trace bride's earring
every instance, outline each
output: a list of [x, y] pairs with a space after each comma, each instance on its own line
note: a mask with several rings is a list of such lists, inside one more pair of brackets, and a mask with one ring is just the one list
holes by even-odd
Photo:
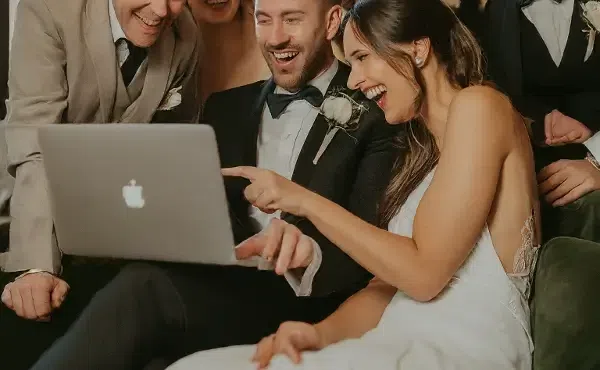
[[423, 63], [423, 61], [420, 57], [416, 57], [415, 59], [415, 63], [417, 67], [422, 67]]

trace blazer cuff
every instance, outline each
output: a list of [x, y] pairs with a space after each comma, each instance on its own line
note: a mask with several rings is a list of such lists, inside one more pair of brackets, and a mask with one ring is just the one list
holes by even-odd
[[313, 239], [309, 237], [310, 240], [313, 246], [313, 257], [311, 263], [305, 268], [300, 269], [288, 270], [284, 275], [289, 284], [295, 292], [296, 296], [303, 297], [310, 296], [312, 292], [312, 287], [314, 278], [320, 267], [322, 262], [322, 252], [318, 243]]
[[42, 272], [47, 272], [53, 275], [58, 276], [62, 275], [63, 270], [62, 261], [62, 251], [58, 248], [54, 242], [53, 243], [52, 257], [48, 260], [32, 260], [24, 257], [24, 255], [18, 251], [9, 249], [7, 252], [0, 254], [1, 270], [7, 273], [28, 273], [29, 271]]
[[600, 132], [598, 132], [591, 137], [583, 143], [592, 155], [596, 160], [600, 160]]

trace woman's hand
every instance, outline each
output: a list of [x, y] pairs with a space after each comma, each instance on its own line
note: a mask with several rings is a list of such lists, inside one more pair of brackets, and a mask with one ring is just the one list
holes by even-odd
[[303, 187], [271, 171], [254, 167], [244, 166], [240, 167], [228, 168], [222, 169], [222, 175], [227, 176], [242, 177], [250, 180], [251, 184], [245, 188], [244, 194], [247, 200], [253, 205], [266, 213], [272, 213], [279, 210], [299, 216], [304, 216], [304, 205], [307, 198], [315, 194]]
[[296, 364], [301, 363], [301, 352], [309, 350], [317, 350], [323, 348], [323, 344], [322, 336], [315, 325], [299, 322], [286, 322], [281, 325], [276, 333], [261, 340], [257, 345], [255, 354], [252, 359], [253, 362], [258, 362], [258, 369], [264, 369], [269, 365], [272, 358], [277, 354], [283, 354], [287, 356]]
[[301, 232], [297, 227], [279, 219], [273, 219], [264, 231], [244, 241], [236, 248], [235, 252], [237, 260], [244, 260], [256, 256], [260, 256], [264, 258], [268, 261], [274, 263], [276, 273], [282, 275], [290, 269], [308, 267], [314, 258], [314, 246], [311, 238]]

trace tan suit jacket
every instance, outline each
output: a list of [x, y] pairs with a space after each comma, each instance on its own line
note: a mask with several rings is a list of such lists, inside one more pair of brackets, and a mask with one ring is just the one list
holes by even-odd
[[16, 178], [11, 201], [10, 248], [8, 254], [0, 257], [4, 262], [3, 270], [10, 272], [37, 269], [60, 273], [61, 255], [55, 241], [42, 155], [37, 140], [35, 125], [59, 123], [107, 123], [111, 122], [140, 123], [151, 122], [158, 108], [166, 105], [164, 100], [168, 93], [194, 79], [197, 60], [197, 31], [192, 17], [187, 9], [148, 51], [148, 57], [129, 87], [124, 86], [119, 68], [109, 22], [108, 0], [21, 0], [18, 7], [10, 62], [9, 91], [6, 137], [8, 153], [8, 172]]

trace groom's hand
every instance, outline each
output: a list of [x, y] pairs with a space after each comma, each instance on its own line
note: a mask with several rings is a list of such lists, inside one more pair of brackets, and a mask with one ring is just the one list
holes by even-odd
[[19, 316], [25, 319], [43, 321], [47, 321], [52, 311], [59, 308], [62, 304], [69, 290], [69, 285], [63, 280], [48, 273], [42, 272], [33, 273], [25, 275], [6, 285], [1, 297], [2, 302]]
[[591, 130], [584, 124], [564, 114], [557, 110], [554, 110], [545, 116], [544, 122], [546, 139], [546, 144], [552, 146], [563, 145], [573, 143], [582, 143], [589, 139], [592, 135]]
[[240, 244], [235, 251], [237, 260], [243, 260], [256, 256], [260, 256], [264, 258], [268, 261], [274, 263], [276, 273], [282, 275], [290, 269], [307, 267], [312, 262], [314, 250], [312, 240], [301, 232], [297, 227], [279, 219], [273, 219], [267, 228], [262, 232], [248, 239]]

